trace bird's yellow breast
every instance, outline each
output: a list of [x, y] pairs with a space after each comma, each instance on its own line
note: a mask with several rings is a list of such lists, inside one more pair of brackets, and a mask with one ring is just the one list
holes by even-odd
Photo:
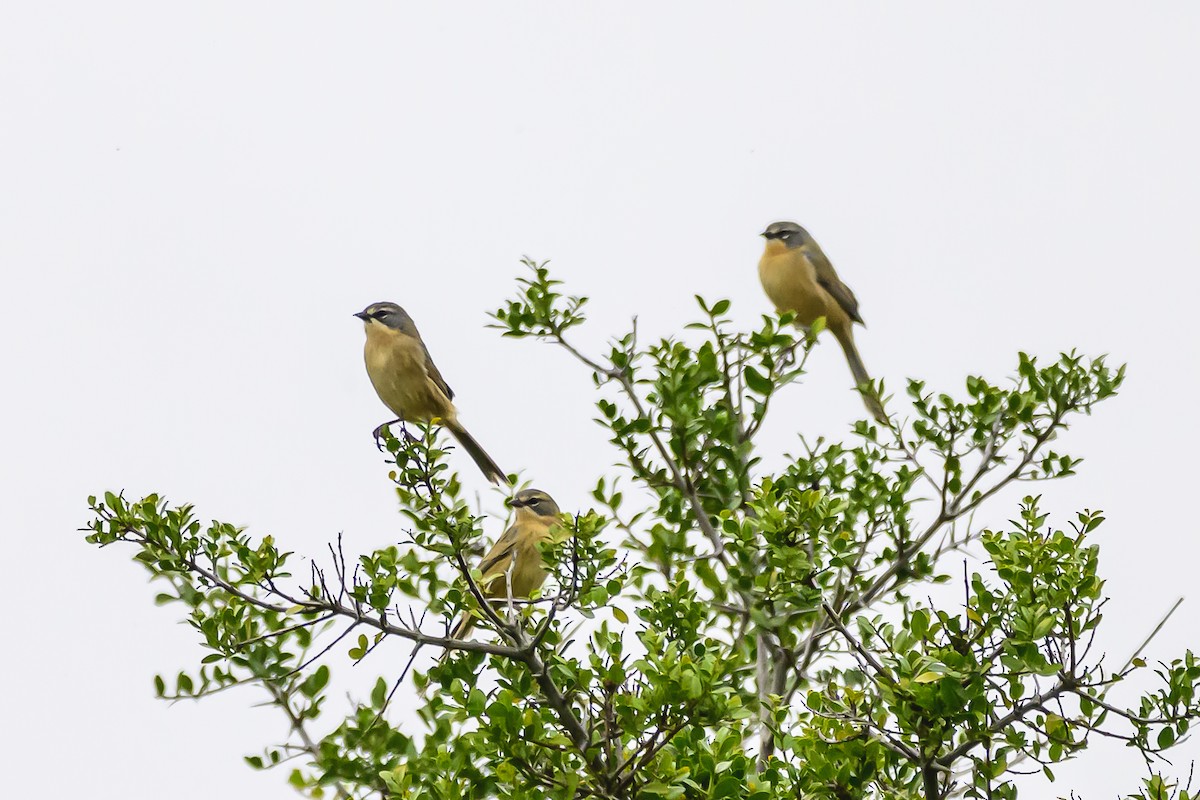
[[764, 251], [764, 256], [771, 256], [778, 255], [790, 252], [788, 246], [778, 239], [771, 239], [766, 241]]
[[513, 573], [513, 596], [527, 597], [543, 585], [548, 575], [539, 544], [548, 540], [548, 528], [540, 527], [539, 531], [531, 531], [531, 535], [523, 542], [516, 556], [517, 560]]
[[795, 312], [798, 323], [809, 326], [817, 318], [831, 314], [828, 293], [823, 290], [817, 282], [815, 268], [800, 249], [789, 250], [777, 241], [769, 241], [758, 266], [759, 276], [765, 293], [778, 310]]
[[515, 598], [527, 598], [543, 585], [548, 575], [539, 545], [549, 540], [552, 528], [557, 524], [557, 519], [538, 516], [524, 509], [519, 509], [511, 531], [516, 540], [509, 556], [491, 566], [483, 575], [484, 593], [490, 597], [505, 597], [508, 593], [508, 580], [511, 576], [512, 586], [511, 594]]
[[381, 400], [397, 416], [408, 421], [424, 422], [434, 417], [454, 420], [453, 405], [430, 379], [426, 367], [426, 353], [418, 340], [372, 320], [366, 327], [366, 341], [364, 347], [364, 358], [368, 375]]
[[405, 335], [378, 322], [372, 321], [365, 326], [366, 338], [364, 352], [369, 368], [410, 368], [419, 364], [423, 371], [424, 354], [418, 342], [411, 337]]

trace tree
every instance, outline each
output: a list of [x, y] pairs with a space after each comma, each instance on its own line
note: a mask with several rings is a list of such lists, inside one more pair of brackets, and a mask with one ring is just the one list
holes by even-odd
[[[163, 698], [197, 698], [244, 683], [261, 688], [292, 722], [291, 740], [246, 760], [261, 769], [301, 756], [289, 781], [312, 796], [470, 798], [1012, 798], [1017, 765], [1045, 770], [1084, 751], [1094, 735], [1119, 738], [1144, 754], [1149, 773], [1134, 798], [1195, 797], [1157, 771], [1159, 755], [1183, 737], [1200, 712], [1200, 663], [1192, 653], [1156, 666], [1157, 689], [1128, 698], [1128, 676], [1151, 668], [1138, 656], [1114, 668], [1091, 651], [1105, 601], [1092, 534], [1103, 514], [1083, 509], [1064, 524], [1052, 522], [1035, 494], [1022, 499], [1012, 521], [989, 527], [974, 524], [1006, 485], [1070, 477], [1080, 459], [1050, 448], [1060, 431], [1120, 388], [1125, 370], [1071, 353], [1047, 364], [1021, 353], [1014, 379], [1002, 385], [970, 376], [961, 398], [909, 381], [909, 423], [855, 423], [852, 443], [810, 442], [777, 473], [760, 470], [760, 454], [778, 449], [759, 435], [774, 398], [799, 377], [819, 329], [796, 335], [788, 317], [765, 317], [757, 331], [734, 330], [727, 300], [699, 304], [701, 317], [683, 337], [642, 345], [635, 326], [602, 357], [582, 353], [569, 337], [584, 320], [585, 298], [563, 296], [545, 266], [529, 262], [517, 296], [493, 315], [506, 337], [554, 341], [590, 372], [597, 388], [599, 418], [624, 460], [622, 476], [600, 478], [593, 493], [598, 508], [563, 519], [564, 536], [543, 553], [555, 572], [539, 597], [486, 604], [471, 560], [484, 536], [433, 428], [385, 439], [407, 528], [404, 542], [352, 558], [338, 542], [292, 575], [298, 560], [269, 537], [259, 540], [227, 522], [201, 525], [191, 505], [172, 505], [155, 494], [132, 502], [112, 492], [91, 500], [90, 542], [133, 544], [139, 561], [170, 587], [158, 599], [183, 603], [207, 653], [196, 670], [155, 682]], [[348, 658], [357, 665], [390, 638], [411, 644], [408, 664], [385, 664], [372, 693], [333, 724], [324, 713], [332, 667]], [[418, 718], [399, 719], [388, 701], [406, 679], [424, 692]], [[449, 638], [450, 624], [462, 612], [479, 616], [479, 636], [466, 642]], [[453, 653], [424, 672], [410, 670], [422, 647]], [[981, 550], [985, 566], [970, 576], [954, 553]]]

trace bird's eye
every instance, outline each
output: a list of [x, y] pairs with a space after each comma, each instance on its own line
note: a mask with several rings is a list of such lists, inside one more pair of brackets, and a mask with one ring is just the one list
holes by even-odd
[[369, 316], [375, 319], [381, 320], [387, 315], [387, 311], [377, 309], [370, 312]]

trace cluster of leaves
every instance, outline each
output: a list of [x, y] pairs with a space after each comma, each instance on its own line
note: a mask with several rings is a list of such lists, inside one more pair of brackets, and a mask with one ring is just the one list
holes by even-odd
[[[469, 798], [687, 798], [1016, 797], [1012, 770], [1026, 760], [1045, 769], [1084, 750], [1093, 734], [1120, 738], [1153, 760], [1183, 737], [1199, 714], [1200, 665], [1191, 653], [1157, 668], [1161, 686], [1125, 707], [1109, 697], [1134, 672], [1148, 668], [1139, 658], [1113, 671], [1091, 652], [1104, 601], [1091, 534], [1103, 516], [1084, 511], [1066, 531], [1053, 529], [1034, 495], [1023, 499], [1019, 519], [1001, 530], [975, 528], [970, 521], [1004, 486], [1070, 476], [1080, 459], [1048, 448], [1070, 421], [1118, 391], [1125, 371], [1069, 353], [1046, 365], [1022, 353], [1014, 380], [1004, 385], [970, 377], [963, 399], [910, 382], [911, 422], [856, 422], [853, 443], [816, 442], [772, 475], [762, 470], [760, 432], [776, 395], [798, 379], [821, 326], [798, 334], [786, 315], [741, 332], [729, 317], [730, 303], [699, 300], [701, 317], [682, 337], [641, 344], [635, 327], [600, 356], [585, 355], [570, 339], [587, 299], [564, 296], [544, 264], [529, 263], [517, 296], [493, 315], [506, 336], [553, 341], [590, 372], [598, 389], [597, 416], [623, 460], [622, 474], [600, 478], [592, 495], [602, 509], [563, 519], [568, 535], [543, 551], [556, 576], [538, 597], [488, 605], [472, 562], [484, 535], [432, 429], [384, 436], [407, 532], [405, 539], [348, 562], [339, 542], [298, 581], [287, 573], [290, 555], [223, 522], [201, 527], [188, 506], [172, 507], [155, 496], [133, 503], [111, 494], [92, 502], [91, 542], [132, 542], [145, 566], [173, 587], [162, 599], [184, 602], [208, 652], [195, 676], [181, 673], [168, 697], [195, 697], [248, 682], [263, 687], [292, 723], [291, 741], [249, 761], [261, 768], [302, 756], [291, 782], [314, 796]], [[317, 734], [339, 642], [356, 664], [395, 639], [411, 646], [410, 667], [421, 647], [449, 649], [453, 656], [411, 676], [424, 704], [406, 720], [389, 703], [410, 669], [393, 669], [329, 732]], [[951, 610], [913, 599], [917, 589], [948, 581], [946, 557], [972, 546], [987, 557]], [[1189, 799], [1189, 792], [1152, 773], [1138, 797]], [[450, 624], [462, 613], [474, 613], [485, 633], [470, 642], [450, 638]]]

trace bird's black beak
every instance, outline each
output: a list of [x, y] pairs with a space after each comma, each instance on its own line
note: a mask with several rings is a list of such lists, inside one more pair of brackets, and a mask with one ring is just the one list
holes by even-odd
[[761, 236], [768, 239], [772, 238], [772, 235], [770, 231], [765, 230], [759, 234]]
[[514, 497], [506, 501], [506, 504], [510, 507], [515, 508], [519, 508], [523, 507], [527, 505], [525, 502]]
[[353, 314], [353, 316], [360, 319], [365, 322], [369, 320], [369, 316], [366, 311], [362, 311]]

